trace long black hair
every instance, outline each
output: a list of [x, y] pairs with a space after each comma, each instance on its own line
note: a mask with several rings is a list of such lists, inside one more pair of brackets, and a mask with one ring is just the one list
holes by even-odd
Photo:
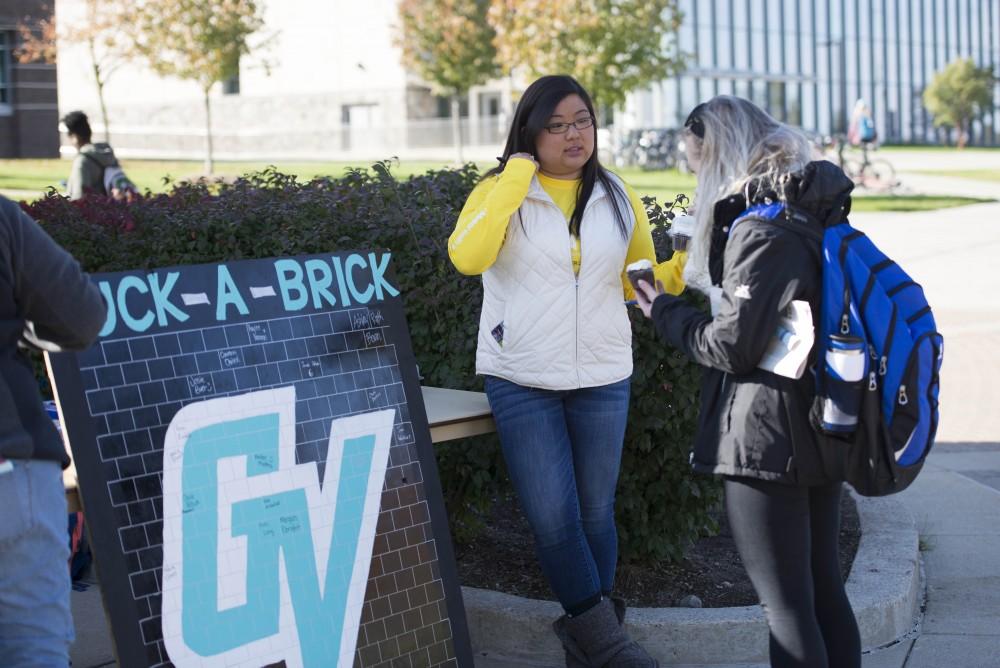
[[536, 154], [536, 140], [539, 134], [544, 131], [557, 105], [569, 95], [578, 95], [583, 101], [594, 120], [595, 141], [593, 153], [584, 165], [574, 210], [569, 222], [571, 232], [578, 237], [584, 212], [596, 182], [600, 182], [608, 194], [619, 230], [624, 238], [628, 238], [628, 228], [622, 207], [629, 206], [627, 195], [618, 181], [605, 169], [601, 166], [598, 159], [596, 114], [589, 94], [573, 77], [566, 75], [548, 75], [535, 80], [524, 92], [516, 108], [511, 126], [499, 165], [485, 173], [484, 179], [501, 173], [511, 155], [518, 153]]
[[92, 130], [87, 117], [85, 113], [77, 110], [68, 113], [60, 120], [66, 127], [67, 133], [75, 136], [84, 144], [90, 143], [92, 136]]

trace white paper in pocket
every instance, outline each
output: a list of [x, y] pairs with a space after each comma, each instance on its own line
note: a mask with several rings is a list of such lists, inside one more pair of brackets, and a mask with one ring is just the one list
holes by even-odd
[[811, 308], [808, 302], [801, 300], [793, 300], [783, 314], [763, 356], [757, 367], [785, 377], [797, 379], [802, 377], [815, 339], [813, 327]]

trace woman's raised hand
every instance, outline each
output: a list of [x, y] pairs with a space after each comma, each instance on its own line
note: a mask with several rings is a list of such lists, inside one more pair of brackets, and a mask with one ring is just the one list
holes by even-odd
[[539, 164], [532, 154], [524, 152], [519, 152], [509, 156], [508, 161], [512, 159], [519, 158], [531, 161], [535, 166], [536, 171], [539, 167]]

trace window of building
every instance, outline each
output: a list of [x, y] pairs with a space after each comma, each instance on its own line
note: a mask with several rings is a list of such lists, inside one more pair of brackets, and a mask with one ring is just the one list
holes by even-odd
[[[443, 96], [437, 96], [437, 116], [445, 118], [451, 117], [451, 98]], [[469, 113], [468, 106], [468, 96], [461, 96], [459, 104], [459, 117], [468, 117]]]
[[786, 113], [785, 121], [791, 125], [802, 126], [802, 112], [800, 94], [800, 84], [793, 83], [785, 87], [783, 92], [786, 97], [785, 101]]
[[479, 93], [479, 112], [481, 116], [488, 116], [493, 117], [500, 115], [501, 98], [501, 94], [496, 92]]
[[779, 120], [786, 121], [786, 85], [784, 82], [772, 81], [767, 83], [767, 100], [766, 107], [770, 114]]
[[750, 100], [760, 107], [768, 110], [769, 104], [768, 99], [769, 83], [762, 80], [756, 79], [750, 82]]
[[341, 109], [342, 123], [356, 129], [363, 129], [367, 130], [376, 127], [376, 117], [378, 110], [377, 105], [369, 103], [362, 103], [358, 104], [343, 105]]
[[0, 31], [0, 113], [9, 113], [11, 109], [12, 87], [11, 67], [12, 63], [13, 36], [12, 33]]
[[222, 82], [222, 91], [224, 95], [236, 95], [240, 94], [240, 81], [239, 62], [238, 59], [235, 74]]
[[223, 81], [223, 95], [238, 95], [240, 92], [240, 79], [238, 73]]

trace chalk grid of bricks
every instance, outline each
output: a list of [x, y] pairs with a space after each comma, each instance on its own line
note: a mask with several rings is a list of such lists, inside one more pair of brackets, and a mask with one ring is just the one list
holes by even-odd
[[411, 668], [457, 665], [423, 484], [394, 346], [385, 342], [381, 313], [365, 308], [100, 342], [81, 356], [80, 363], [87, 400], [98, 434], [99, 455], [123, 551], [126, 556], [136, 612], [150, 665], [171, 666], [162, 641], [160, 620], [162, 548], [162, 445], [168, 424], [181, 407], [194, 401], [295, 384], [296, 392], [296, 449], [298, 462], [318, 461], [322, 479], [331, 419], [393, 406], [397, 413], [355, 657], [354, 667]]

